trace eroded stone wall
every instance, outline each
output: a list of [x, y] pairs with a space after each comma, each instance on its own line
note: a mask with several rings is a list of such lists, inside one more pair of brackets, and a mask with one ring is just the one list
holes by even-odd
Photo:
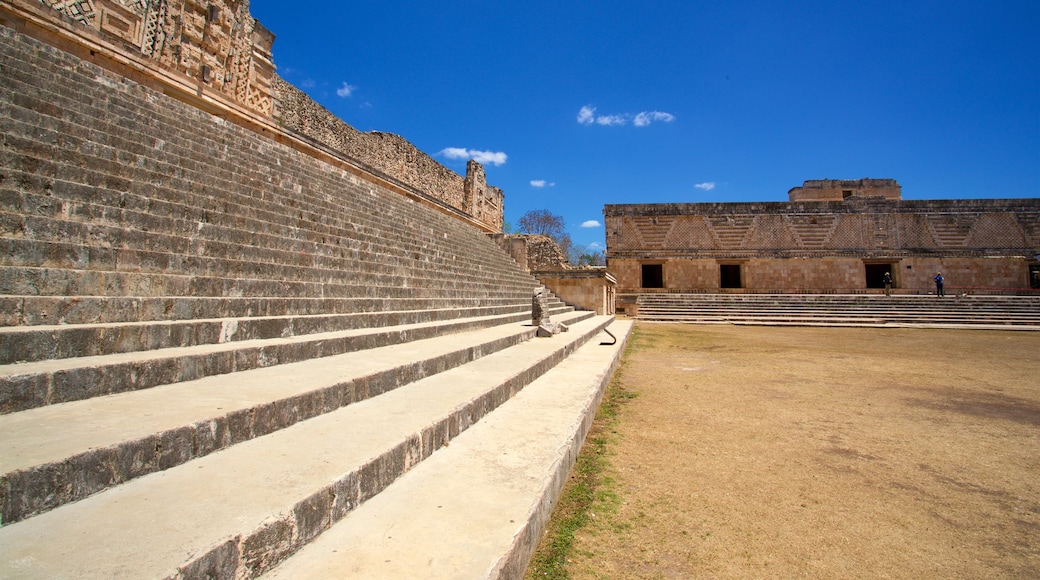
[[483, 167], [472, 159], [467, 166], [467, 174], [465, 178], [442, 165], [401, 136], [383, 132], [362, 132], [341, 120], [297, 88], [276, 75], [273, 80], [274, 114], [280, 125], [290, 131], [296, 132], [356, 161], [381, 174], [416, 190], [433, 199], [457, 209], [481, 222], [494, 231], [500, 231], [503, 223], [504, 193], [498, 188], [487, 185]]
[[892, 200], [901, 199], [901, 186], [893, 179], [880, 179], [865, 178], [857, 180], [806, 180], [802, 186], [793, 188], [788, 192], [790, 201], [837, 201], [857, 197], [874, 197]]

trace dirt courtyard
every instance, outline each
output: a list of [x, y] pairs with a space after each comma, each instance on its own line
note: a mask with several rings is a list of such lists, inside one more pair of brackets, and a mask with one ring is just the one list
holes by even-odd
[[606, 437], [605, 464], [586, 526], [577, 531], [565, 570], [573, 578], [1040, 578], [1040, 333], [1008, 331], [667, 325], [639, 323], [613, 386], [625, 399]]

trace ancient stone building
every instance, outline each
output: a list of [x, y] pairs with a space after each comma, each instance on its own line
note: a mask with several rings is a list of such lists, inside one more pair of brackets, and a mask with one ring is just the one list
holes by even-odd
[[865, 179], [853, 181], [813, 180], [789, 191], [790, 202], [746, 203], [630, 204], [605, 206], [608, 269], [618, 280], [619, 308], [624, 295], [651, 292], [857, 293], [881, 291], [884, 272], [892, 272], [897, 293], [928, 293], [933, 287], [933, 275], [942, 270], [949, 288], [959, 292], [1028, 293], [1039, 288], [1040, 199], [931, 200], [921, 201], [902, 200], [899, 183], [890, 179]]

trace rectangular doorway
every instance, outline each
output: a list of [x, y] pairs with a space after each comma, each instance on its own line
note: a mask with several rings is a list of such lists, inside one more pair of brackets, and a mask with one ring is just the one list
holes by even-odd
[[663, 269], [662, 264], [642, 264], [642, 288], [664, 288], [663, 279]]
[[865, 266], [865, 272], [866, 288], [875, 288], [880, 289], [884, 288], [884, 277], [885, 273], [890, 273], [895, 281], [895, 272], [894, 268], [895, 264], [887, 263], [867, 263]]
[[739, 264], [720, 264], [720, 288], [742, 288], [741, 272], [741, 268]]

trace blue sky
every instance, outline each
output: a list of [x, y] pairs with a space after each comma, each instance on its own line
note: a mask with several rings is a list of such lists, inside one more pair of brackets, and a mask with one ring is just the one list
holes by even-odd
[[602, 208], [609, 203], [787, 201], [787, 191], [808, 179], [896, 178], [906, 199], [1040, 197], [1040, 2], [1034, 0], [712, 1], [519, 1], [469, 0], [349, 2], [251, 0], [251, 13], [276, 35], [273, 57], [281, 75], [358, 130], [397, 133], [460, 174], [469, 155], [484, 162], [489, 183], [505, 190], [505, 220], [513, 224], [529, 209], [546, 209], [563, 217], [576, 244], [603, 248]]

